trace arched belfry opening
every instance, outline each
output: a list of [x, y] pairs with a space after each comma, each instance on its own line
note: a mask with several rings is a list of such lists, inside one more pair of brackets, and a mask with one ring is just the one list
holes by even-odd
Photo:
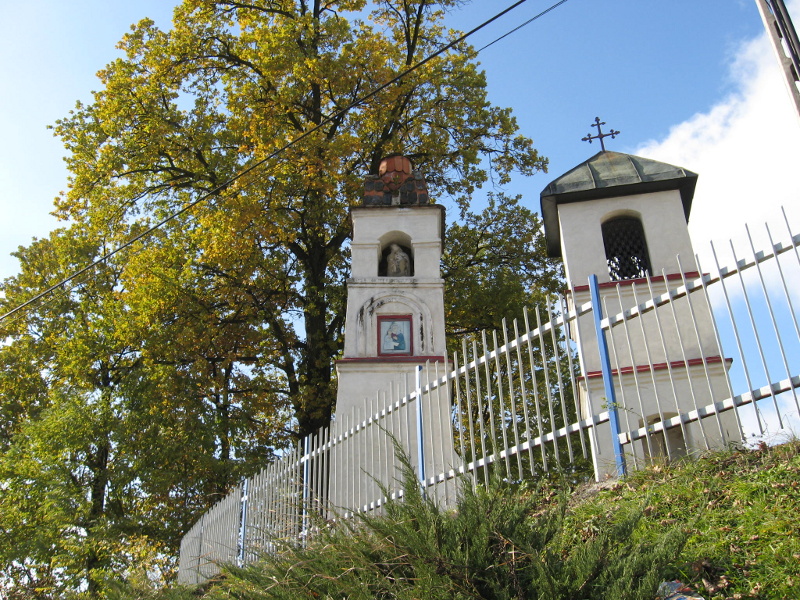
[[629, 279], [642, 278], [653, 274], [643, 226], [641, 220], [634, 216], [620, 216], [605, 221], [601, 227], [604, 246], [609, 275], [612, 281], [620, 281]]
[[[672, 427], [668, 429], [649, 433], [649, 438], [642, 438], [640, 442], [641, 452], [647, 462], [665, 462], [686, 457], [688, 445], [681, 427]], [[655, 414], [639, 420], [639, 426], [651, 428], [656, 424], [677, 416], [676, 412], [666, 412], [662, 414]]]

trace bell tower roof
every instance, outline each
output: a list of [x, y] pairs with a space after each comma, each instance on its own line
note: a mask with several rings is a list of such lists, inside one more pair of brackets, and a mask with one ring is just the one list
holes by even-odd
[[548, 255], [554, 257], [561, 255], [558, 205], [562, 204], [671, 190], [679, 190], [685, 217], [688, 221], [698, 175], [683, 168], [641, 157], [610, 151], [602, 151], [551, 182], [541, 193], [541, 211], [545, 229]]

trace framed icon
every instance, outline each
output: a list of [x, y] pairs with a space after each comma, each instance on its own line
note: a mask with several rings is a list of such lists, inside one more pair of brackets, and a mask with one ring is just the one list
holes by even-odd
[[378, 315], [378, 356], [390, 356], [394, 355], [407, 356], [412, 355], [412, 319], [411, 315]]

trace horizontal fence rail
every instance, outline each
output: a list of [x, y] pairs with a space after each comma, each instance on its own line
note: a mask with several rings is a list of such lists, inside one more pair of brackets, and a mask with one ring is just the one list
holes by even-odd
[[[703, 257], [677, 257], [674, 269], [639, 279], [598, 285], [600, 306], [592, 307], [590, 286], [580, 286], [493, 332], [466, 337], [447, 362], [421, 365], [416, 377], [395, 382], [351, 415], [337, 415], [331, 425], [306, 438], [296, 448], [245, 481], [211, 509], [188, 531], [181, 545], [178, 581], [186, 584], [200, 583], [218, 574], [221, 563], [251, 563], [293, 544], [303, 544], [329, 522], [381, 509], [403, 495], [403, 472], [397, 451], [401, 449], [414, 469], [417, 485], [442, 506], [454, 505], [461, 485], [486, 485], [493, 476], [511, 482], [557, 474], [600, 479], [618, 474], [617, 456], [627, 468], [640, 468], [655, 461], [675, 460], [730, 443], [774, 443], [800, 426], [800, 329], [796, 307], [800, 301], [800, 238], [786, 224], [788, 240], [774, 242], [770, 230], [760, 251], [749, 236], [746, 252], [725, 248], [732, 260], [723, 268], [721, 253], [714, 247]], [[596, 316], [600, 326], [603, 344], [593, 328]]]

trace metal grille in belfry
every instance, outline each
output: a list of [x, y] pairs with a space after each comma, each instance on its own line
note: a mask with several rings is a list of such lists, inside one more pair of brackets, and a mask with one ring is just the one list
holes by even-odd
[[651, 272], [651, 267], [646, 242], [642, 225], [638, 219], [630, 217], [620, 217], [604, 223], [602, 227], [602, 232], [610, 278], [615, 281], [644, 277]]

